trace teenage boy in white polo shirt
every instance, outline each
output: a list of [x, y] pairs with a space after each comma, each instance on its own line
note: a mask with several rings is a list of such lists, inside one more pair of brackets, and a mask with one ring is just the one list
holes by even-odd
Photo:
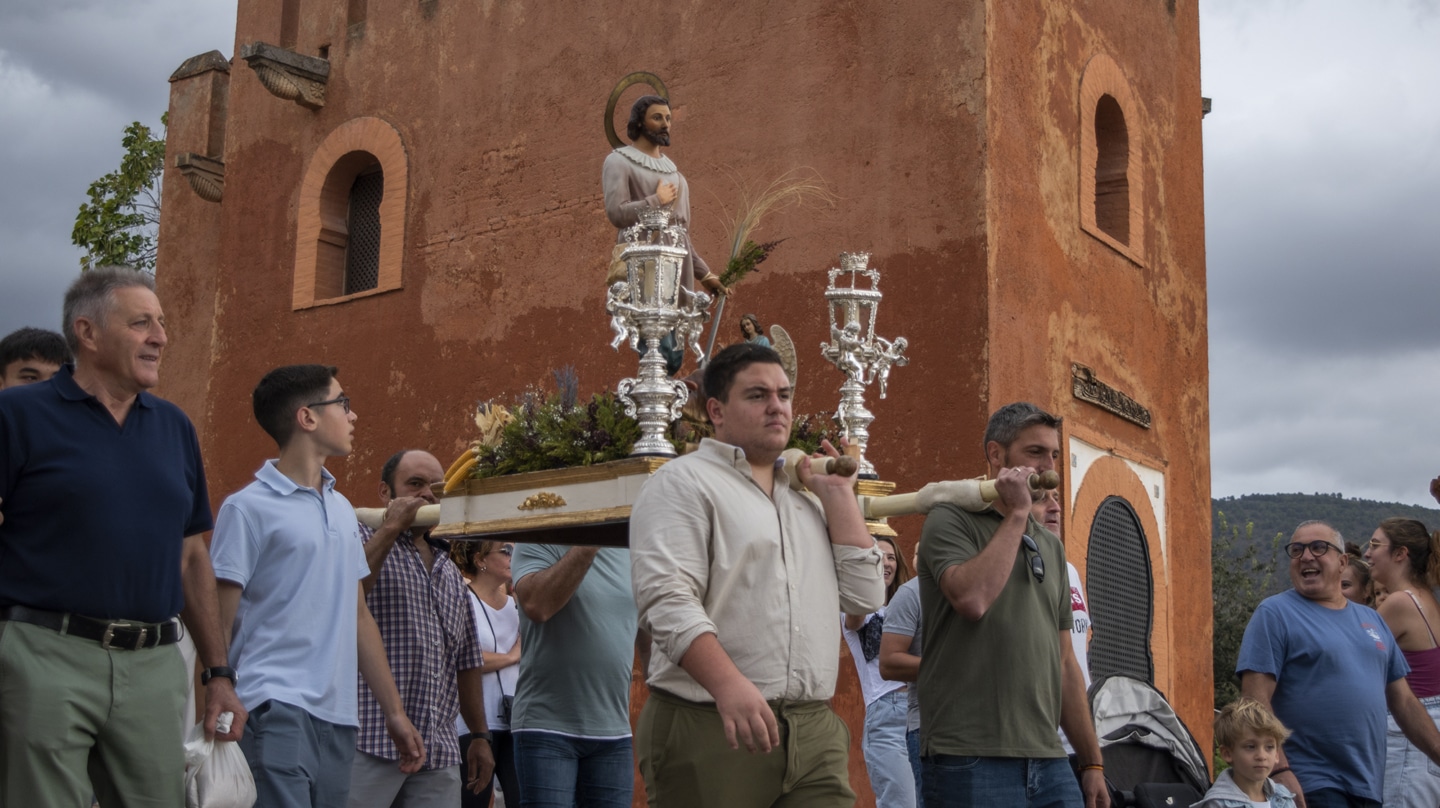
[[323, 465], [327, 458], [350, 453], [356, 417], [335, 376], [336, 368], [319, 364], [279, 367], [264, 376], [252, 395], [255, 420], [279, 444], [279, 458], [265, 462], [250, 485], [226, 499], [217, 519], [211, 552], [218, 581], [222, 624], [232, 631], [230, 655], [238, 675], [236, 690], [251, 715], [240, 743], [253, 772], [258, 793], [257, 808], [345, 807], [358, 725], [356, 665], [384, 710], [387, 730], [401, 752], [400, 767], [407, 774], [418, 770], [424, 761], [423, 740], [404, 713], [377, 628], [359, 586], [369, 573], [353, 509]]

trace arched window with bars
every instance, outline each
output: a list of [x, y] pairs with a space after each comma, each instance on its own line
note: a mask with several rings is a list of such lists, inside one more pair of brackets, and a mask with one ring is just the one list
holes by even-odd
[[351, 120], [332, 132], [315, 152], [302, 183], [298, 224], [293, 309], [342, 302], [351, 298], [400, 288], [404, 241], [404, 224], [407, 171], [404, 150], [397, 132], [387, 123], [374, 117]]

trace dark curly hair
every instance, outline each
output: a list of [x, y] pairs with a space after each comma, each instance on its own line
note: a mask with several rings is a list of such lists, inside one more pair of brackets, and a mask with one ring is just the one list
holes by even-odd
[[632, 106], [627, 124], [627, 135], [632, 142], [640, 138], [644, 130], [643, 121], [649, 107], [659, 104], [661, 105], [670, 106], [669, 99], [656, 95], [645, 95], [636, 100]]

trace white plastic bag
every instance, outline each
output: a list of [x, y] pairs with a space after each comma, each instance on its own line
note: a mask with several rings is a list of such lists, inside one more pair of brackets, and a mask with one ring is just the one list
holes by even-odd
[[[185, 746], [186, 773], [185, 782], [187, 808], [252, 808], [257, 796], [252, 774], [244, 755], [235, 741], [205, 741], [203, 723], [197, 723], [190, 731]], [[217, 718], [217, 733], [228, 733], [234, 715], [226, 711]]]

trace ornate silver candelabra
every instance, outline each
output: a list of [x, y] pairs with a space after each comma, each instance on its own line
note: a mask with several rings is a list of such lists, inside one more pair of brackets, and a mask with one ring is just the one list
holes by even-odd
[[[858, 448], [859, 473], [863, 477], [877, 477], [875, 466], [864, 456], [869, 436], [868, 427], [875, 417], [865, 405], [864, 394], [868, 385], [878, 379], [881, 399], [886, 397], [889, 374], [893, 366], [908, 364], [909, 358], [902, 354], [909, 342], [902, 336], [891, 341], [874, 334], [874, 327], [878, 308], [882, 295], [878, 288], [880, 272], [867, 267], [869, 253], [841, 253], [841, 267], [829, 270], [829, 284], [825, 292], [829, 314], [831, 342], [821, 343], [822, 356], [847, 375], [839, 390], [841, 398], [835, 417], [850, 445]], [[867, 286], [858, 285], [861, 278], [869, 280]]]
[[626, 265], [626, 279], [609, 285], [606, 307], [615, 336], [611, 346], [617, 349], [624, 341], [641, 354], [638, 378], [623, 379], [616, 388], [629, 416], [638, 420], [641, 432], [631, 456], [675, 456], [675, 451], [664, 435], [671, 422], [678, 419], [689, 394], [683, 382], [669, 378], [660, 348], [661, 340], [673, 332], [677, 347], [683, 351], [686, 344], [703, 360], [699, 342], [711, 298], [703, 292], [684, 289], [681, 274], [688, 251], [684, 227], [669, 223], [669, 210], [652, 208], [641, 212], [638, 223], [622, 232], [626, 245], [620, 256]]

